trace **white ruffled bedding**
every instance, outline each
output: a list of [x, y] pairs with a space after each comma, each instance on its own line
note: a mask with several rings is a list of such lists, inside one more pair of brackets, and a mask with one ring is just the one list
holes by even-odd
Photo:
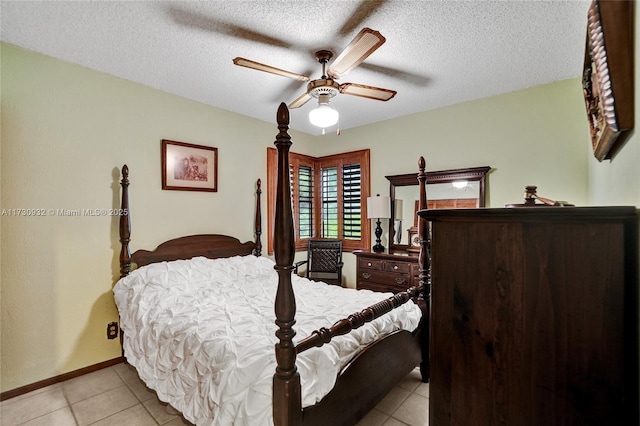
[[[113, 289], [124, 333], [124, 350], [128, 362], [136, 368], [141, 379], [158, 394], [159, 399], [170, 404], [196, 425], [272, 425], [272, 379], [276, 366], [274, 346], [277, 341], [274, 308], [277, 279], [273, 261], [265, 257], [238, 256], [230, 258], [211, 260], [203, 257], [149, 265], [138, 269], [119, 281]], [[356, 353], [379, 337], [400, 329], [412, 331], [417, 328], [421, 314], [420, 309], [411, 301], [346, 336], [337, 337], [321, 348], [313, 348], [299, 355], [296, 362], [301, 377], [303, 407], [313, 405], [330, 391], [341, 368], [353, 358]], [[297, 303], [296, 341], [306, 337], [314, 330], [332, 325], [336, 321], [388, 297], [388, 293], [352, 290], [310, 281], [294, 275], [292, 279]]]

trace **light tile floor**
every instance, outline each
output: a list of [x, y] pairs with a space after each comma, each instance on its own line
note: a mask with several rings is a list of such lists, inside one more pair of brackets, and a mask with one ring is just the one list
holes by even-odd
[[[89, 425], [100, 426], [177, 426], [192, 425], [171, 408], [158, 400], [154, 392], [146, 388], [131, 365], [120, 364], [25, 394], [0, 403], [0, 426], [85, 426]], [[360, 422], [357, 426], [428, 426], [428, 407], [429, 385], [421, 382], [419, 370], [415, 369], [395, 388]]]

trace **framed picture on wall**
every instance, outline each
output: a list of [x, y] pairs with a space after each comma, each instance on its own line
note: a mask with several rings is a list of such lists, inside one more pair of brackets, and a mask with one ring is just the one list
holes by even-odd
[[218, 148], [168, 140], [162, 140], [161, 150], [162, 154], [162, 189], [169, 190], [204, 191], [217, 192], [217, 174]]
[[633, 81], [634, 63], [633, 40], [633, 2], [624, 0], [620, 1], [603, 1], [593, 0], [589, 8], [587, 31], [582, 81], [583, 90], [594, 156], [600, 161], [611, 158], [619, 149], [629, 135], [634, 126], [634, 92]]

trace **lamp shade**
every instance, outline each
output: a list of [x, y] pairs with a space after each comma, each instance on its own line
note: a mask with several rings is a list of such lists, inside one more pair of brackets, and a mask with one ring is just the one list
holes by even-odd
[[403, 218], [403, 200], [401, 199], [395, 199], [394, 202], [394, 219], [397, 220], [402, 220]]
[[391, 202], [390, 197], [386, 196], [380, 196], [379, 193], [376, 197], [367, 197], [367, 214], [369, 219], [387, 219], [391, 217], [390, 206]]

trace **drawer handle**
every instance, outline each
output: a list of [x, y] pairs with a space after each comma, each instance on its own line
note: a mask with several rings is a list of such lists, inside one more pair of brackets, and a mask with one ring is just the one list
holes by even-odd
[[368, 267], [371, 267], [372, 265], [371, 261], [370, 263], [369, 261], [367, 264]]
[[405, 278], [396, 278], [395, 281], [398, 284], [404, 284], [406, 282]]
[[369, 273], [363, 273], [362, 275], [364, 279], [368, 279], [371, 278], [371, 274]]
[[394, 265], [393, 268], [395, 270], [397, 270], [399, 268], [398, 265]]

